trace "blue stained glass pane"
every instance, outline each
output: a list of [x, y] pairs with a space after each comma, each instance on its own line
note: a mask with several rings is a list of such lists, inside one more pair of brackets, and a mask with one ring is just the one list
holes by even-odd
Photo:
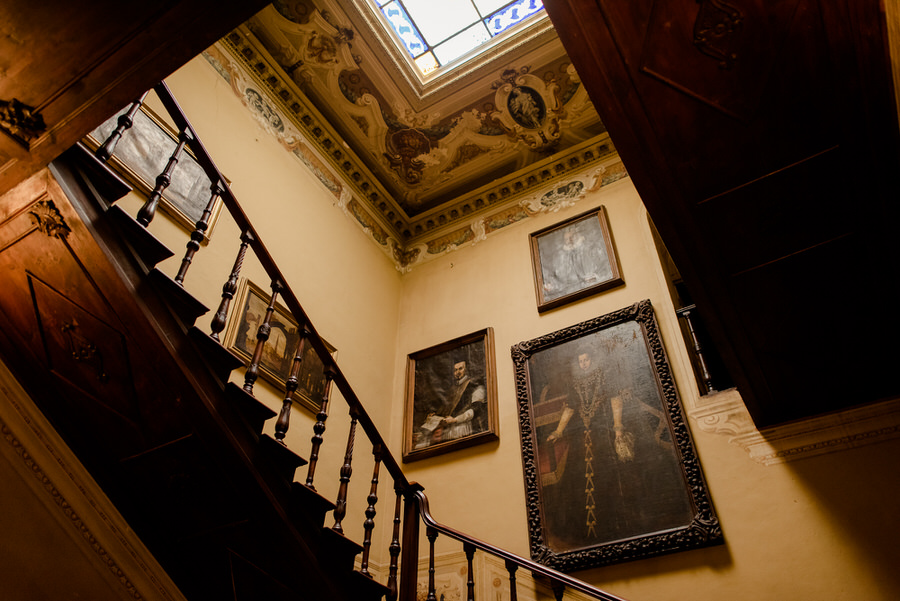
[[398, 2], [391, 2], [381, 8], [382, 12], [393, 29], [412, 57], [415, 58], [427, 50], [426, 44], [422, 37], [407, 15], [402, 5]]
[[542, 0], [518, 0], [484, 20], [484, 22], [493, 37], [497, 35], [537, 13], [544, 9]]

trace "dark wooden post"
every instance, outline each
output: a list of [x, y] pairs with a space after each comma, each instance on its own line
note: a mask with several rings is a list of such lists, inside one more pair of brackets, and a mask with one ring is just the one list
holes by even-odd
[[183, 285], [186, 274], [192, 262], [193, 257], [200, 248], [201, 243], [209, 226], [209, 220], [216, 202], [224, 191], [221, 181], [217, 181], [210, 186], [211, 196], [200, 218], [195, 224], [195, 228], [192, 232], [178, 273], [175, 278], [176, 282]]
[[219, 334], [224, 328], [227, 321], [229, 306], [237, 290], [237, 283], [246, 253], [248, 245], [255, 239], [249, 230], [243, 232], [241, 236], [241, 244], [234, 265], [227, 281], [223, 286], [222, 299], [215, 315], [211, 323], [211, 337], [215, 340], [220, 340]]
[[395, 488], [395, 509], [394, 513], [392, 537], [389, 549], [390, 559], [389, 574], [387, 584], [390, 592], [386, 596], [386, 601], [397, 601], [399, 590], [397, 582], [398, 561], [401, 550], [400, 540], [401, 510], [402, 491], [398, 488]]
[[271, 320], [275, 310], [277, 298], [283, 287], [279, 281], [276, 280], [271, 283], [272, 293], [270, 302], [266, 310], [264, 318], [257, 331], [257, 343], [249, 366], [246, 372], [243, 388], [246, 392], [252, 394], [254, 384], [259, 375], [259, 364], [261, 360], [265, 344], [269, 337], [271, 329]]
[[375, 460], [373, 475], [369, 494], [367, 498], [368, 505], [365, 511], [363, 550], [360, 572], [369, 577], [368, 566], [372, 534], [375, 524], [374, 519], [376, 515], [377, 491], [381, 461], [382, 448], [380, 444], [376, 444], [373, 448], [374, 462]]
[[506, 568], [509, 574], [510, 588], [510, 601], [517, 601], [517, 595], [516, 578], [515, 574], [519, 566], [514, 562], [510, 560], [506, 560], [505, 563]]
[[690, 305], [677, 310], [676, 313], [683, 318], [688, 330], [691, 339], [690, 343], [696, 369], [701, 380], [706, 388], [707, 393], [716, 391], [713, 385], [711, 375], [708, 369], [701, 345], [693, 322], [691, 318], [692, 311], [696, 310], [696, 305]]
[[102, 146], [101, 145], [94, 154], [100, 161], [105, 162], [113, 155], [118, 142], [126, 130], [130, 129], [133, 125], [135, 115], [142, 105], [149, 91], [147, 91], [137, 100], [133, 103], [128, 111], [117, 118], [117, 126], [110, 134]]
[[475, 601], [475, 587], [473, 567], [473, 560], [476, 549], [476, 547], [470, 543], [464, 543], [464, 550], [467, 560], [467, 601]]
[[325, 387], [319, 412], [317, 414], [317, 420], [314, 426], [314, 434], [311, 440], [312, 444], [309, 461], [307, 477], [305, 484], [308, 488], [315, 490], [314, 481], [315, 471], [319, 454], [319, 450], [323, 441], [323, 435], [326, 428], [325, 423], [328, 416], [327, 412], [329, 399], [333, 380], [336, 374], [334, 367], [330, 364], [325, 366], [324, 375], [326, 380]]
[[435, 580], [435, 569], [434, 565], [435, 555], [435, 541], [438, 535], [438, 531], [429, 526], [426, 530], [426, 536], [429, 541], [429, 555], [428, 590], [427, 601], [437, 601], [436, 597]]
[[337, 532], [343, 534], [342, 521], [346, 514], [348, 488], [352, 473], [352, 460], [355, 441], [355, 432], [358, 421], [358, 415], [356, 409], [351, 407], [350, 411], [351, 419], [350, 427], [343, 465], [340, 470], [340, 484], [335, 508], [333, 512], [335, 522], [331, 529]]
[[179, 134], [178, 143], [162, 173], [156, 177], [156, 185], [154, 189], [146, 202], [138, 212], [137, 221], [144, 226], [148, 226], [153, 219], [159, 202], [165, 189], [169, 186], [173, 172], [188, 141], [192, 139], [191, 134], [184, 128]]
[[561, 582], [556, 580], [551, 580], [551, 587], [556, 601], [562, 601], [565, 590], [565, 584]]
[[418, 503], [415, 493], [424, 489], [420, 484], [412, 482], [404, 495], [404, 505], [402, 551], [400, 570], [400, 576], [399, 601], [417, 601], [417, 577], [418, 573], [420, 520], [418, 510]]
[[293, 401], [293, 397], [299, 384], [299, 371], [302, 364], [303, 356], [306, 346], [307, 337], [311, 332], [307, 325], [304, 325], [299, 328], [300, 332], [300, 338], [293, 362], [290, 374], [285, 384], [285, 396], [283, 400], [283, 404], [276, 422], [274, 435], [277, 440], [282, 443], [289, 428], [291, 410]]

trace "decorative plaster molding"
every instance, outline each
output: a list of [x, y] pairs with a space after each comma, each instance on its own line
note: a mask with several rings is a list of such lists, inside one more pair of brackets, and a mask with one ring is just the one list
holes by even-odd
[[[603, 135], [578, 145], [570, 152], [538, 162], [525, 172], [491, 183], [411, 222], [393, 202], [378, 201], [388, 194], [338, 137], [309, 103], [299, 104], [299, 97], [279, 86], [282, 82], [276, 75], [280, 68], [266, 62], [258, 49], [249, 45], [250, 32], [238, 30], [204, 53], [204, 57], [228, 83], [233, 92], [267, 132], [278, 140], [282, 147], [303, 162], [336, 199], [335, 204], [371, 238], [403, 274], [420, 264], [482, 241], [499, 230], [542, 213], [570, 206], [587, 195], [628, 175], [608, 136]], [[334, 161], [344, 159], [339, 168]], [[399, 229], [412, 236], [401, 235]]]
[[114, 587], [120, 587], [124, 597], [138, 600], [185, 601], [184, 597], [152, 555], [143, 545], [114, 506], [68, 448], [4, 364], [0, 363], [0, 434], [10, 453], [4, 453], [13, 461], [14, 456], [37, 485], [30, 488], [45, 495], [42, 499], [46, 507], [59, 512], [62, 524], [69, 525], [71, 538], [86, 547], [85, 555], [94, 558], [104, 569]]
[[900, 399], [858, 407], [797, 422], [766, 428], [760, 431], [755, 426], [737, 390], [732, 389], [700, 397], [687, 410], [688, 414], [702, 431], [728, 437], [729, 441], [747, 451], [751, 459], [763, 465], [773, 465], [863, 446], [888, 440], [900, 438]]

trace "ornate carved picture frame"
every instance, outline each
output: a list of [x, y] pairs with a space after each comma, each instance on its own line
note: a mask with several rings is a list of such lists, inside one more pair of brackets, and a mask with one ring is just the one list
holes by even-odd
[[[248, 279], [242, 279], [234, 301], [234, 308], [224, 340], [224, 346], [244, 360], [249, 365], [257, 343], [257, 330], [264, 317], [272, 296]], [[260, 377], [276, 387], [279, 392], [285, 392], [285, 387], [300, 340], [298, 325], [285, 307], [277, 303], [270, 323], [271, 329], [269, 337], [265, 344], [259, 367]], [[298, 385], [293, 399], [315, 414], [320, 409], [325, 387], [324, 366], [311, 346], [307, 344], [298, 375]], [[337, 351], [327, 342], [323, 340], [333, 356]]]
[[614, 287], [625, 284], [620, 272], [618, 259], [608, 223], [605, 207], [601, 206], [531, 234], [530, 239], [538, 312], [544, 312]]
[[403, 461], [410, 462], [498, 439], [498, 421], [496, 375], [492, 327], [481, 330], [408, 355], [406, 401], [404, 418]]
[[520, 424], [531, 552], [533, 560], [562, 571], [571, 571], [721, 543], [722, 533], [712, 505], [657, 328], [649, 299], [624, 309], [512, 346]]

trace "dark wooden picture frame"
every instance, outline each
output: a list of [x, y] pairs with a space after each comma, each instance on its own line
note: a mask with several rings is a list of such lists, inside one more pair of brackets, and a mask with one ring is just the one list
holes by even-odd
[[571, 571], [721, 543], [723, 538], [679, 400], [649, 299], [621, 310], [512, 346], [520, 424], [531, 553], [533, 560], [562, 571]]
[[623, 284], [624, 280], [620, 272], [619, 264], [604, 205], [530, 234], [530, 241], [538, 312], [544, 312]]
[[[234, 308], [224, 342], [225, 346], [249, 365], [257, 343], [257, 330], [264, 316], [272, 297], [248, 279], [242, 279], [233, 304]], [[281, 391], [285, 391], [285, 387], [300, 340], [298, 325], [285, 307], [276, 302], [275, 311], [270, 322], [271, 330], [269, 338], [266, 342], [259, 368], [260, 376]], [[298, 374], [298, 386], [294, 395], [294, 400], [314, 413], [319, 411], [325, 389], [324, 366], [311, 345], [306, 345]], [[327, 341], [323, 341], [333, 356], [336, 351]]]
[[[163, 172], [170, 157], [177, 145], [177, 133], [143, 105], [134, 115], [133, 125], [123, 134], [109, 163], [132, 185], [148, 196], [155, 187], [157, 176]], [[209, 178], [191, 153], [186, 148], [176, 167], [169, 185], [163, 193], [159, 207], [169, 215], [182, 227], [190, 231], [194, 230], [210, 199], [211, 194]], [[127, 107], [104, 122], [88, 135], [88, 145], [95, 151], [116, 127], [119, 114], [126, 112], [131, 107]], [[209, 240], [222, 208], [222, 202], [219, 198], [214, 205], [204, 237]]]
[[492, 327], [481, 330], [408, 355], [406, 401], [404, 417], [403, 462], [410, 462], [498, 439], [498, 421], [495, 360]]

